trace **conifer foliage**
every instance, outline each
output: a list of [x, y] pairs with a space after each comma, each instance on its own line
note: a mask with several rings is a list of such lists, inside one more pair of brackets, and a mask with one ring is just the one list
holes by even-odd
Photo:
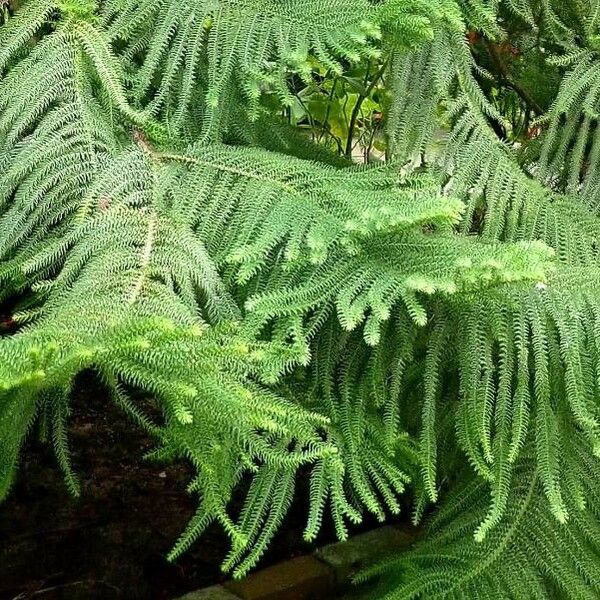
[[[175, 561], [216, 521], [232, 540], [223, 567], [240, 577], [256, 565], [284, 520], [303, 478], [307, 479], [305, 538], [315, 541], [324, 519], [331, 519], [341, 540], [369, 512], [381, 520], [400, 511], [403, 493], [415, 499], [414, 520], [441, 504], [416, 548], [362, 574], [378, 579], [377, 598], [593, 598], [600, 594], [600, 469], [600, 274], [598, 205], [600, 7], [596, 1], [512, 0], [186, 0], [23, 0], [8, 4], [0, 19], [0, 295], [19, 327], [0, 338], [0, 500], [11, 491], [25, 437], [35, 434], [52, 443], [70, 491], [80, 493], [69, 451], [69, 395], [79, 372], [93, 370], [128, 417], [156, 438], [155, 460], [189, 460], [196, 471], [189, 488], [198, 498], [198, 510], [170, 554]], [[296, 90], [368, 65], [359, 103], [378, 87], [383, 97], [387, 161], [358, 166], [283, 121], [299, 97]], [[142, 393], [156, 403], [162, 417], [146, 415], [137, 401]], [[231, 510], [231, 497], [245, 492], [242, 510]]]

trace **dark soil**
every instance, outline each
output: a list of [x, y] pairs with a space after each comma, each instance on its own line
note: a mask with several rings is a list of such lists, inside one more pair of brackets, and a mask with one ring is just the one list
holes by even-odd
[[[164, 557], [195, 510], [195, 499], [184, 492], [191, 474], [186, 464], [162, 465], [143, 460], [143, 455], [153, 447], [153, 442], [107, 400], [105, 392], [88, 376], [75, 393], [70, 431], [74, 465], [81, 479], [82, 496], [75, 500], [67, 492], [50, 447], [42, 446], [32, 438], [24, 450], [18, 480], [9, 498], [0, 508], [0, 599], [103, 599], [174, 598], [181, 594], [226, 579], [218, 567], [228, 549], [227, 539], [218, 528], [210, 529], [177, 564], [169, 564]], [[260, 567], [312, 550], [301, 538], [306, 513], [306, 503], [299, 501]], [[332, 531], [325, 531], [317, 543], [322, 544], [333, 540]]]

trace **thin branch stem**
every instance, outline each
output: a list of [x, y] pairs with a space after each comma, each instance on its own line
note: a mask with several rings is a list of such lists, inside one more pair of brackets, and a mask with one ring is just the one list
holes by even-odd
[[388, 64], [388, 60], [385, 60], [367, 88], [360, 94], [353, 109], [348, 130], [348, 134], [345, 151], [346, 157], [351, 158], [353, 145], [354, 132], [360, 111], [363, 103], [370, 95], [375, 87], [379, 82], [385, 72]]

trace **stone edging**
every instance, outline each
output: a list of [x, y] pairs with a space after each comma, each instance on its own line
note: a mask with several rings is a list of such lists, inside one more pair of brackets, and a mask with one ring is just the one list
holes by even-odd
[[182, 596], [179, 600], [323, 600], [339, 596], [350, 589], [352, 576], [365, 565], [411, 544], [415, 536], [415, 530], [405, 525], [400, 526], [388, 525], [353, 537], [347, 541], [328, 545], [316, 550], [312, 555], [297, 557], [252, 573], [244, 579], [202, 589]]

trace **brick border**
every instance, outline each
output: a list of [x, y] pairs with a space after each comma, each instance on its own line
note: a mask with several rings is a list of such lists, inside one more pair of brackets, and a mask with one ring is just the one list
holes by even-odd
[[285, 561], [252, 573], [243, 579], [201, 589], [183, 596], [178, 600], [328, 600], [351, 589], [351, 577], [370, 562], [376, 561], [393, 552], [407, 547], [414, 541], [417, 530], [407, 525], [401, 525], [388, 525], [354, 536], [345, 542], [330, 544], [316, 550], [312, 555], [302, 556]]

